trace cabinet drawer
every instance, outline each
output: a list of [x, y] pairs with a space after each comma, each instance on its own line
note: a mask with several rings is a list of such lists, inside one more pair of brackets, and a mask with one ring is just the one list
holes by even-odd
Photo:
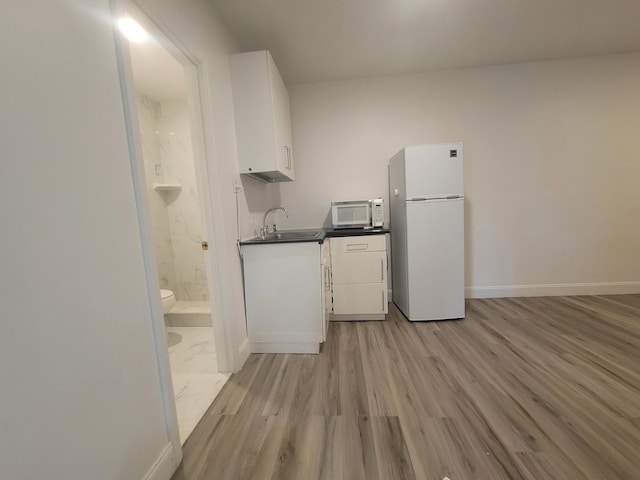
[[387, 281], [387, 261], [386, 252], [364, 252], [357, 254], [338, 254], [334, 255], [332, 263], [333, 267], [333, 280], [334, 284], [368, 283], [382, 283]]
[[331, 238], [331, 248], [332, 254], [365, 252], [382, 251], [382, 252], [386, 251], [386, 243], [385, 234], [380, 235], [369, 235], [346, 237], [337, 237]]
[[363, 314], [373, 314], [388, 313], [387, 294], [387, 288], [386, 284], [350, 284], [346, 285], [334, 285], [333, 294], [333, 300], [334, 314], [340, 315]]

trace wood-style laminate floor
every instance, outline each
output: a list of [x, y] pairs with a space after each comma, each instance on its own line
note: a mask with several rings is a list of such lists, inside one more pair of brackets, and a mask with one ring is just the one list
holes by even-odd
[[232, 377], [186, 443], [183, 462], [173, 480], [217, 479], [379, 480], [407, 479], [496, 480], [640, 480], [640, 295], [617, 296], [555, 297], [467, 300], [467, 319], [457, 321], [409, 323], [393, 305], [386, 322], [331, 323], [328, 338], [321, 355], [252, 354], [242, 371]]

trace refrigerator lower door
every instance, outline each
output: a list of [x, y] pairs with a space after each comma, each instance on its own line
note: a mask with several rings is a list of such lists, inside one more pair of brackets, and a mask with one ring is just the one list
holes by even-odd
[[406, 201], [407, 231], [408, 311], [403, 313], [412, 321], [418, 321], [460, 318], [465, 317], [464, 286], [464, 198], [416, 202]]

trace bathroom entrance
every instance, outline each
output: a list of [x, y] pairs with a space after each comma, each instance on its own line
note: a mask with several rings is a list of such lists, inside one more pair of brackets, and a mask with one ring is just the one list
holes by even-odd
[[[141, 150], [144, 167], [144, 179], [139, 186], [144, 185], [150, 220], [147, 227], [155, 258], [155, 270], [161, 294], [172, 381], [181, 443], [184, 443], [230, 375], [219, 371], [218, 351], [222, 341], [214, 335], [212, 309], [217, 299], [208, 277], [212, 274], [207, 231], [211, 231], [211, 222], [204, 213], [203, 199], [209, 198], [204, 158], [197, 146], [202, 145], [202, 129], [198, 115], [200, 111], [196, 67], [140, 13], [129, 11], [123, 26], [128, 39], [133, 81], [130, 107], [136, 112]], [[127, 35], [126, 28], [132, 28], [131, 36]]]

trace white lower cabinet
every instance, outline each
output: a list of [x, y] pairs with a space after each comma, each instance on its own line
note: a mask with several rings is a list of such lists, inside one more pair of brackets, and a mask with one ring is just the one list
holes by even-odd
[[381, 284], [346, 284], [342, 285], [334, 285], [333, 292], [333, 307], [335, 315], [344, 314], [354, 315], [361, 314], [383, 314], [387, 312], [387, 293]]
[[325, 285], [327, 272], [323, 263], [322, 245], [314, 242], [251, 244], [242, 246], [246, 303], [247, 331], [252, 353], [318, 353], [326, 334]]
[[387, 285], [387, 256], [385, 234], [364, 236], [326, 238], [322, 244], [315, 242], [278, 243], [253, 243], [242, 245], [248, 339], [252, 353], [319, 353], [320, 345], [326, 339], [328, 320], [383, 320], [388, 310]]
[[332, 271], [329, 239], [326, 239], [322, 245], [321, 251], [323, 279], [322, 298], [322, 302], [324, 307], [323, 312], [323, 340], [325, 342], [328, 328], [328, 321], [333, 308], [332, 289]]
[[385, 234], [347, 237], [337, 237], [331, 238], [331, 265], [332, 269], [333, 313], [332, 320], [381, 320], [388, 311], [387, 274], [387, 255]]

